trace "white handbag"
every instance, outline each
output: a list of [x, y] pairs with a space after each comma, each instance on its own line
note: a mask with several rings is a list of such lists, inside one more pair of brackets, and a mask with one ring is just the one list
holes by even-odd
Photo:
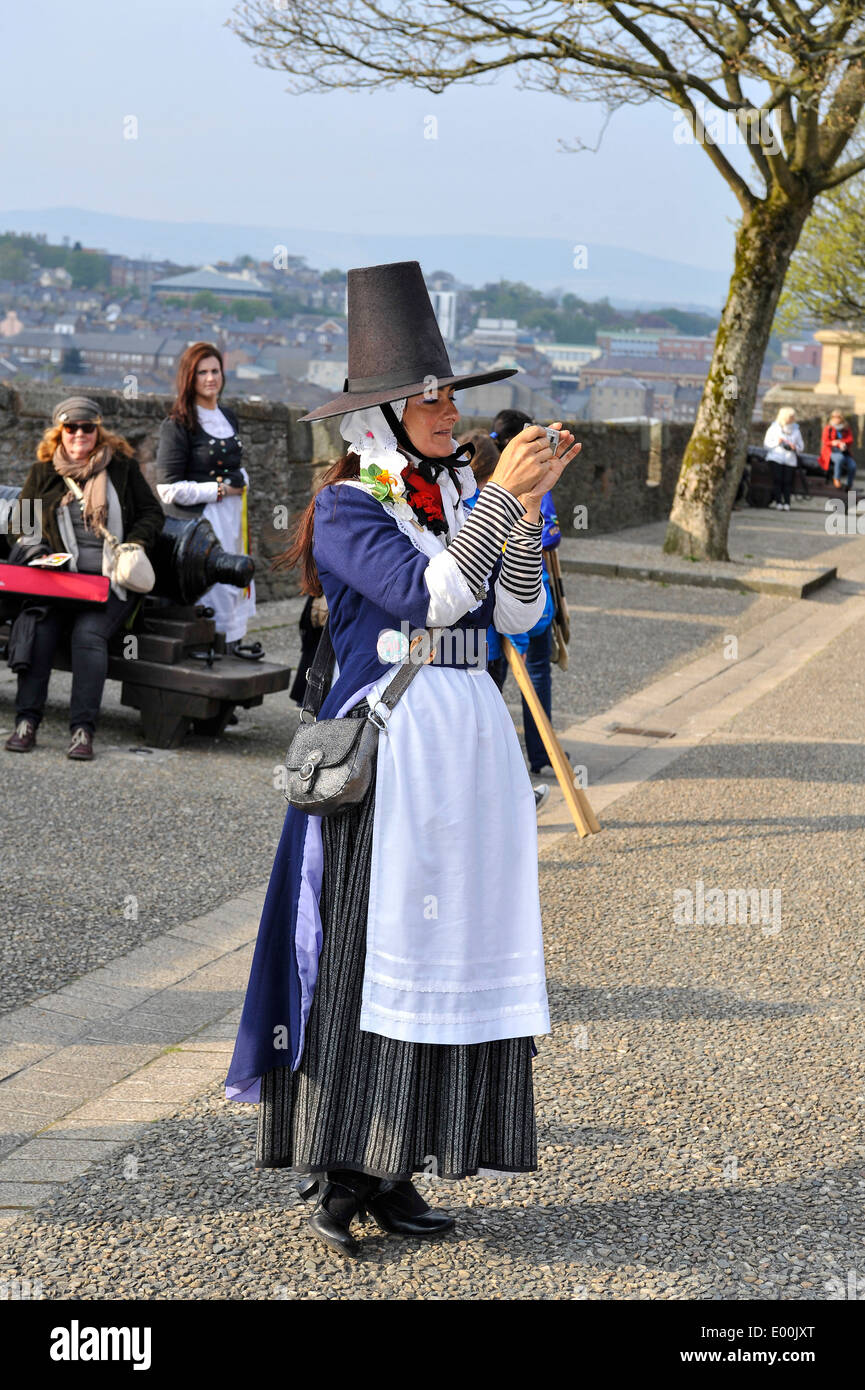
[[[98, 530], [110, 547], [112, 554], [110, 569], [110, 578], [119, 585], [135, 593], [149, 593], [154, 587], [156, 582], [154, 569], [142, 545], [138, 543], [128, 542], [120, 542], [105, 526], [100, 526]], [[79, 485], [73, 478], [66, 476], [63, 481], [81, 504], [85, 495]]]

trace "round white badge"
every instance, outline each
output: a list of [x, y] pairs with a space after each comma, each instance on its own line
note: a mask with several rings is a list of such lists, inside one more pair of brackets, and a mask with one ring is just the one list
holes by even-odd
[[377, 654], [382, 664], [391, 664], [405, 659], [409, 650], [409, 640], [405, 633], [392, 629], [385, 629], [380, 632], [377, 642]]

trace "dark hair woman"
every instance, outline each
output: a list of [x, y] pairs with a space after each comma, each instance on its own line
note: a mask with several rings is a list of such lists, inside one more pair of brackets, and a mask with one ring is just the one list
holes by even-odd
[[[52, 426], [45, 432], [37, 450], [37, 458], [22, 487], [20, 499], [39, 500], [42, 510], [41, 538], [19, 538], [18, 549], [22, 564], [51, 550], [70, 554], [69, 568], [82, 573], [109, 574], [110, 553], [97, 528], [102, 524], [122, 542], [139, 545], [150, 553], [164, 524], [162, 509], [145, 480], [126, 440], [103, 429], [100, 407], [87, 397], [70, 397], [54, 409]], [[10, 751], [25, 752], [33, 750], [47, 697], [54, 652], [62, 632], [69, 635], [72, 675], [69, 758], [90, 761], [108, 665], [107, 642], [125, 620], [138, 598], [112, 579], [107, 604], [55, 605], [40, 603], [37, 608], [44, 611], [34, 626], [29, 666], [19, 672], [16, 699], [16, 728], [4, 746]], [[74, 479], [83, 490], [83, 507], [64, 483], [65, 476]]]
[[492, 475], [496, 468], [501, 451], [497, 447], [492, 438], [482, 430], [474, 430], [460, 435], [458, 441], [462, 445], [471, 444], [475, 450], [471, 460], [471, 465], [478, 488], [482, 487]]
[[527, 425], [532, 423], [531, 416], [520, 410], [508, 408], [499, 412], [494, 421], [489, 437], [495, 441], [499, 451], [503, 450], [513, 437], [521, 431]]
[[[156, 462], [157, 490], [168, 515], [183, 518], [204, 516], [211, 524], [221, 545], [228, 553], [248, 553], [247, 499], [249, 478], [243, 463], [243, 447], [236, 413], [219, 401], [225, 382], [223, 358], [218, 348], [207, 342], [195, 342], [184, 351], [178, 364], [176, 398], [170, 414], [161, 425]], [[227, 584], [214, 584], [199, 601], [213, 608], [216, 630], [224, 635], [227, 650], [237, 656], [258, 660], [264, 653], [260, 643], [243, 644], [249, 620], [255, 615], [255, 582], [243, 591]]]
[[[533, 1034], [549, 1031], [538, 888], [536, 816], [532, 789], [510, 716], [485, 668], [483, 636], [494, 612], [505, 631], [528, 629], [544, 609], [538, 502], [580, 446], [564, 431], [556, 459], [541, 428], [525, 432], [507, 449], [469, 517], [462, 500], [476, 491], [474, 476], [454, 438], [455, 390], [513, 374], [508, 368], [465, 378], [453, 374], [417, 261], [348, 271], [349, 376], [343, 394], [304, 417], [310, 421], [339, 415], [347, 448], [302, 516], [286, 561], [299, 566], [304, 590], [325, 595], [338, 671], [318, 715], [379, 721], [377, 764], [369, 789], [358, 804], [321, 818], [289, 808], [268, 891], [227, 1088], [231, 1099], [260, 1102], [256, 1165], [289, 1168], [306, 1177], [301, 1195], [318, 1198], [310, 1222], [318, 1237], [342, 1253], [357, 1254], [351, 1220], [365, 1210], [388, 1232], [423, 1237], [451, 1228], [452, 1217], [430, 1209], [411, 1180], [421, 1170], [459, 1179], [487, 1170], [522, 1173], [537, 1167], [532, 1077]], [[422, 665], [392, 711], [380, 702], [413, 628], [443, 630], [433, 662]]]

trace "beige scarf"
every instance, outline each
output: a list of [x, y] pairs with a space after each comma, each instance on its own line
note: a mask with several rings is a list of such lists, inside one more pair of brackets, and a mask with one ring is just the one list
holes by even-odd
[[[83, 461], [72, 461], [60, 443], [55, 451], [52, 461], [55, 471], [62, 477], [70, 476], [78, 482], [84, 492], [83, 517], [86, 527], [98, 533], [98, 527], [107, 525], [108, 510], [106, 469], [112, 457], [110, 448], [105, 444], [95, 450]], [[68, 488], [59, 504], [63, 506], [75, 500]]]

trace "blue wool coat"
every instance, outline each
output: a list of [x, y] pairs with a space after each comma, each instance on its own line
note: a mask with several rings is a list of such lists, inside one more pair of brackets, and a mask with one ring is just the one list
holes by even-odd
[[[338, 677], [322, 703], [319, 718], [333, 717], [353, 696], [379, 680], [387, 667], [377, 656], [377, 640], [383, 629], [398, 629], [404, 620], [414, 628], [426, 627], [430, 596], [423, 577], [430, 557], [418, 551], [377, 499], [355, 487], [335, 485], [324, 488], [316, 497], [313, 554], [328, 606], [331, 636], [338, 664]], [[299, 1066], [308, 1000], [304, 1001], [295, 947], [302, 859], [309, 816], [289, 806], [275, 858], [260, 923], [243, 1012], [225, 1088], [230, 1099], [257, 1101], [260, 1077], [278, 1065]], [[490, 576], [488, 594], [476, 609], [449, 626], [482, 633], [490, 623], [495, 602], [494, 584], [502, 564], [499, 556]], [[476, 642], [467, 638], [465, 645], [469, 660], [451, 659], [460, 644], [444, 644], [438, 664], [466, 668]]]

